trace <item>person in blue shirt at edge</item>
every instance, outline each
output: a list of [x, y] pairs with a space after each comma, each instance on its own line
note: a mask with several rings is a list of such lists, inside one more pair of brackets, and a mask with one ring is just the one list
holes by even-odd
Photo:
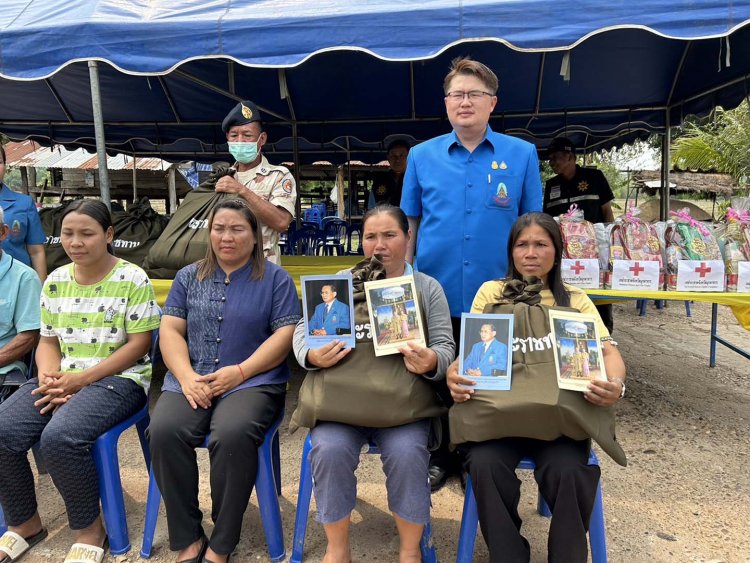
[[480, 334], [480, 342], [475, 343], [470, 353], [464, 361], [463, 365], [465, 374], [471, 376], [505, 376], [507, 372], [507, 346], [496, 339], [496, 327], [490, 323], [481, 325]]
[[[413, 147], [408, 155], [401, 204], [408, 217], [413, 235], [407, 257], [416, 269], [437, 279], [444, 289], [449, 303], [454, 336], [458, 343], [461, 313], [470, 310], [474, 295], [484, 281], [504, 277], [507, 272], [507, 256], [505, 250], [511, 227], [517, 217], [527, 212], [542, 210], [542, 187], [536, 148], [528, 142], [493, 131], [489, 125], [490, 116], [497, 103], [498, 78], [486, 65], [467, 57], [454, 60], [444, 82], [446, 113], [454, 131]], [[431, 459], [430, 480], [433, 491], [438, 490], [447, 479], [450, 462], [447, 438]], [[437, 388], [448, 404], [452, 402], [446, 388]]]
[[46, 237], [34, 201], [30, 196], [13, 191], [3, 181], [6, 170], [6, 153], [4, 148], [0, 145], [0, 205], [4, 210], [4, 220], [9, 229], [9, 234], [3, 244], [4, 250], [11, 256], [24, 264], [33, 268], [37, 273], [42, 283], [47, 278], [47, 271], [45, 249]]
[[330, 283], [321, 287], [321, 297], [323, 302], [316, 306], [314, 313], [310, 321], [309, 326], [311, 335], [319, 336], [343, 334], [350, 334], [351, 328], [349, 306], [343, 303], [337, 299], [337, 292], [335, 286]]

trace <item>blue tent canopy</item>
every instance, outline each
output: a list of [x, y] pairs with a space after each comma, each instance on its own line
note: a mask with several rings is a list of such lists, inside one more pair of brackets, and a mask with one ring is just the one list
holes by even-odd
[[406, 0], [351, 2], [182, 0], [168, 3], [72, 0], [54, 9], [41, 0], [6, 0], [0, 19], [0, 131], [10, 136], [94, 148], [93, 116], [87, 60], [98, 59], [108, 149], [173, 159], [211, 160], [225, 156], [220, 121], [238, 99], [252, 99], [261, 107], [275, 160], [292, 160], [294, 132], [300, 140], [301, 161], [357, 159], [371, 161], [381, 158], [384, 141], [398, 135], [420, 140], [449, 131], [443, 103], [442, 81], [452, 58], [466, 54], [489, 65], [500, 77], [499, 99], [491, 127], [546, 145], [553, 136], [564, 133], [588, 148], [606, 147], [664, 130], [692, 114], [703, 115], [716, 106], [734, 107], [750, 92], [750, 0], [650, 0], [646, 1], [494, 0], [413, 2]]

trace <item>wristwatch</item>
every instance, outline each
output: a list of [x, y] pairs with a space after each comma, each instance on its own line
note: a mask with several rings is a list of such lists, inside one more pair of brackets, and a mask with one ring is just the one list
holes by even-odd
[[625, 393], [625, 384], [623, 379], [619, 378], [609, 380], [614, 383], [619, 383], [621, 386], [621, 391], [619, 396], [618, 399], [622, 399], [624, 397]]

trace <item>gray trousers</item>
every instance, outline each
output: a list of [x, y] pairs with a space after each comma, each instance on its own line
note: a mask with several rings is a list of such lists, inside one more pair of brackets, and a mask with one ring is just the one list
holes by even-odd
[[336, 522], [349, 515], [355, 507], [357, 483], [355, 473], [363, 446], [372, 440], [380, 450], [385, 474], [389, 510], [405, 520], [420, 524], [429, 524], [430, 508], [430, 491], [428, 479], [429, 452], [427, 446], [431, 421], [424, 420], [400, 426], [387, 428], [368, 428], [330, 422], [319, 423], [311, 432], [312, 448], [310, 454], [317, 510], [317, 519], [324, 524]]
[[34, 404], [40, 397], [30, 393], [39, 386], [36, 378], [30, 380], [0, 405], [0, 500], [8, 526], [17, 526], [29, 520], [37, 510], [33, 476], [28, 459], [28, 452], [38, 441], [41, 454], [49, 474], [64, 500], [70, 527], [74, 530], [87, 528], [99, 515], [99, 479], [91, 453], [92, 444], [102, 434], [120, 422], [136, 413], [146, 402], [145, 390], [132, 380], [116, 376], [109, 376], [83, 388], [53, 414], [42, 415]]

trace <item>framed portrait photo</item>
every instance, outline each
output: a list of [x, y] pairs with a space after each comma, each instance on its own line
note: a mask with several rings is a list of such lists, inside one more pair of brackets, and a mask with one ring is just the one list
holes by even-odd
[[375, 355], [379, 356], [398, 353], [398, 349], [409, 340], [426, 347], [426, 340], [413, 276], [409, 275], [396, 278], [366, 282], [364, 286], [369, 312], [370, 322], [373, 333], [373, 342]]
[[461, 333], [459, 345], [459, 373], [464, 377], [474, 380], [476, 384], [472, 388], [482, 390], [509, 390], [511, 386], [513, 327], [513, 315], [507, 314], [475, 314], [463, 313], [461, 319]]
[[585, 392], [590, 380], [607, 380], [603, 360], [602, 347], [596, 322], [595, 316], [579, 313], [550, 310], [550, 321], [558, 384], [561, 389]]
[[301, 276], [303, 313], [305, 328], [305, 338], [307, 346], [312, 349], [319, 348], [333, 341], [343, 341], [346, 348], [355, 348], [354, 316], [352, 278], [348, 274], [339, 275]]

